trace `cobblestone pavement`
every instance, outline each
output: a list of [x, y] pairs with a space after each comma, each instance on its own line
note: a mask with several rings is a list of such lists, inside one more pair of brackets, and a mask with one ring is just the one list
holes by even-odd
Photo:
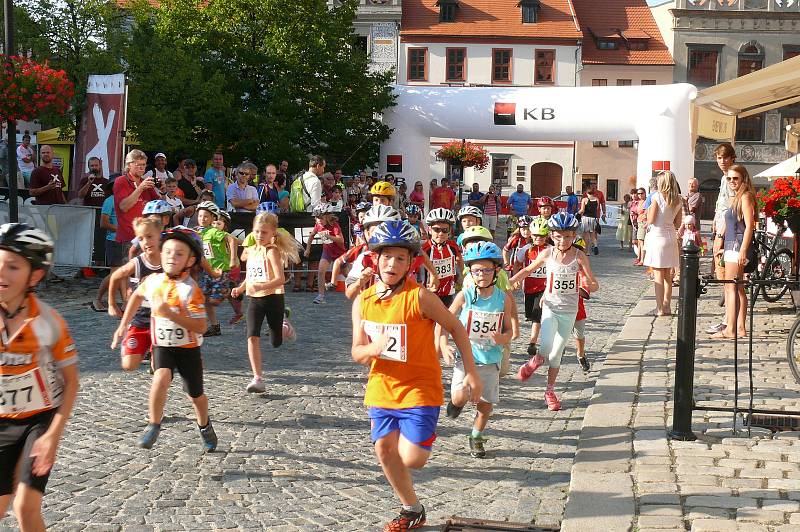
[[[231, 308], [222, 310], [223, 336], [208, 339], [203, 347], [211, 415], [220, 440], [218, 452], [203, 455], [191, 408], [176, 382], [172, 387], [163, 431], [152, 451], [137, 449], [134, 442], [145, 426], [149, 374], [144, 370], [128, 374], [119, 369], [118, 354], [107, 348], [116, 321], [88, 309], [97, 280], [51, 284], [43, 293], [66, 317], [80, 349], [82, 387], [74, 415], [62, 445], [45, 500], [45, 520], [57, 530], [184, 530], [188, 529], [317, 530], [374, 530], [397, 512], [398, 504], [377, 465], [369, 439], [369, 425], [362, 403], [366, 370], [350, 361], [350, 311], [342, 294], [330, 295], [326, 306], [311, 305], [313, 294], [288, 294], [299, 341], [276, 350], [265, 346], [266, 394], [245, 394], [249, 376], [243, 325], [227, 326]], [[442, 415], [432, 458], [425, 468], [414, 475], [418, 492], [428, 511], [430, 530], [453, 515], [556, 525], [562, 520], [577, 439], [598, 368], [631, 308], [646, 287], [640, 270], [631, 266], [632, 254], [611, 248], [613, 236], [603, 236], [605, 247], [592, 262], [601, 282], [601, 292], [589, 302], [588, 351], [595, 368], [586, 376], [577, 364], [570, 345], [557, 386], [564, 405], [560, 413], [549, 412], [543, 405], [544, 377], [539, 373], [524, 385], [510, 378], [503, 379], [501, 401], [489, 426], [488, 460], [471, 459], [466, 448], [472, 410], [455, 422]], [[512, 368], [524, 361], [527, 332], [513, 345]], [[0, 527], [15, 527], [14, 518], [7, 518]], [[450, 369], [444, 369], [446, 384], [449, 388]]]

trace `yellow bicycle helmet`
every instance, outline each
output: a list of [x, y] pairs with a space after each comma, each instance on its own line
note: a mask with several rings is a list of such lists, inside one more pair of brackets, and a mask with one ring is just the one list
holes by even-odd
[[370, 193], [374, 195], [381, 196], [394, 197], [396, 193], [395, 187], [391, 183], [384, 181], [380, 181], [371, 186]]

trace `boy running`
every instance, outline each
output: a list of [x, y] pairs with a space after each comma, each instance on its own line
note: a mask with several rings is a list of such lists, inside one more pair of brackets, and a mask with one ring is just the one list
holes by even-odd
[[0, 481], [0, 520], [4, 517], [13, 495], [15, 513], [21, 530], [46, 530], [41, 510], [45, 488], [54, 463], [61, 438], [72, 411], [79, 387], [77, 352], [66, 323], [58, 313], [35, 296], [32, 290], [46, 275], [52, 261], [53, 241], [43, 232], [20, 222], [0, 225], [0, 360]]
[[426, 217], [426, 221], [431, 237], [422, 244], [422, 254], [429, 258], [439, 280], [438, 288], [435, 293], [442, 301], [444, 305], [449, 307], [452, 303], [456, 292], [456, 285], [463, 269], [463, 262], [461, 258], [461, 251], [457, 243], [451, 237], [455, 221], [452, 211], [442, 208], [437, 208], [430, 211]]
[[231, 284], [229, 271], [238, 265], [237, 252], [237, 245], [235, 239], [228, 237], [227, 233], [216, 228], [212, 224], [219, 216], [219, 208], [212, 202], [202, 202], [197, 207], [197, 214], [198, 226], [196, 230], [202, 239], [202, 251], [212, 268], [222, 270], [222, 275], [216, 279], [206, 272], [201, 272], [198, 283], [208, 301], [207, 311], [209, 326], [204, 336], [220, 336], [222, 331], [217, 316], [216, 308], [230, 295]]
[[418, 285], [408, 275], [412, 259], [419, 251], [419, 239], [416, 231], [405, 222], [392, 221], [381, 225], [375, 230], [369, 245], [378, 255], [378, 281], [363, 292], [352, 306], [353, 333], [352, 356], [355, 362], [371, 367], [364, 400], [372, 423], [371, 437], [384, 473], [403, 506], [399, 516], [384, 526], [384, 532], [404, 531], [421, 527], [426, 521], [425, 510], [414, 491], [411, 470], [423, 467], [429, 458], [432, 445], [436, 438], [436, 427], [443, 396], [440, 365], [434, 344], [434, 327], [437, 322], [453, 337], [462, 357], [465, 373], [463, 385], [471, 390], [470, 400], [476, 403], [484, 387], [476, 371], [468, 336], [462, 325], [444, 306], [436, 296]]
[[[527, 350], [529, 357], [536, 355], [542, 314], [541, 301], [546, 285], [546, 277], [545, 266], [541, 266], [525, 277], [523, 286], [526, 320], [531, 322], [531, 329], [530, 340]], [[525, 267], [535, 260], [539, 253], [547, 249], [547, 242], [549, 231], [547, 224], [542, 218], [535, 217], [528, 228], [531, 235], [531, 242], [518, 249], [516, 262]]]

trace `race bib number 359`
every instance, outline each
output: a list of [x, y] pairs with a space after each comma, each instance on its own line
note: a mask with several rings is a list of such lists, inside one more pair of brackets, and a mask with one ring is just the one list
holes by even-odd
[[369, 336], [371, 342], [380, 335], [387, 335], [387, 342], [379, 358], [401, 362], [406, 362], [407, 358], [407, 326], [404, 324], [386, 324], [373, 322], [365, 320], [362, 322], [365, 333]]
[[14, 414], [49, 409], [53, 404], [39, 368], [36, 368], [20, 375], [8, 375], [0, 376], [0, 414]]

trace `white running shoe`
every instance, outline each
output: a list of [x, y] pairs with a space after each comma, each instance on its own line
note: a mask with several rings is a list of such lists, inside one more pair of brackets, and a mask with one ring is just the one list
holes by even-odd
[[254, 377], [245, 390], [249, 393], [265, 393], [265, 385], [262, 379], [258, 378], [259, 377]]

